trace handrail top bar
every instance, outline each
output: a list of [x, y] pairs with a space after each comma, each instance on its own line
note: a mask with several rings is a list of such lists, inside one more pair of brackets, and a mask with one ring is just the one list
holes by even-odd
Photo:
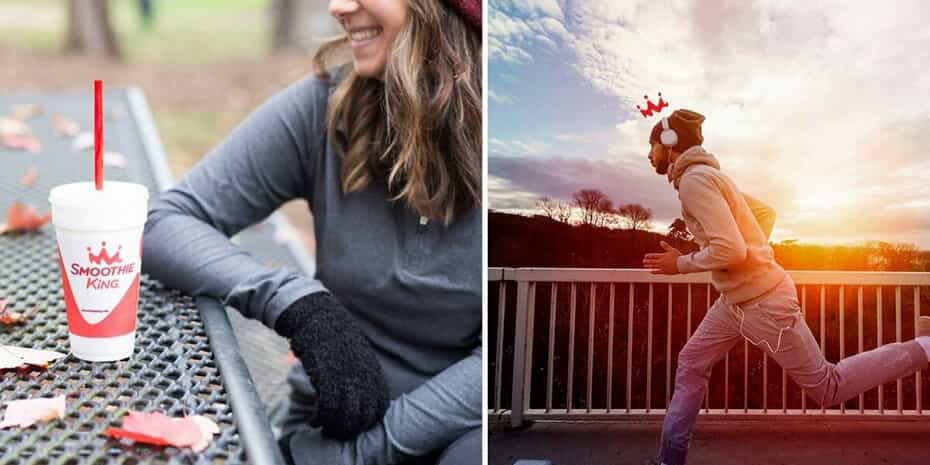
[[[496, 267], [488, 269], [488, 280], [509, 280], [523, 282], [593, 282], [636, 283], [683, 283], [706, 284], [711, 282], [710, 272], [675, 275], [656, 275], [645, 269], [605, 268], [509, 268]], [[807, 271], [789, 270], [788, 272], [796, 284], [806, 284], [869, 286], [875, 285], [886, 286], [930, 286], [930, 272], [889, 272], [867, 271]]]

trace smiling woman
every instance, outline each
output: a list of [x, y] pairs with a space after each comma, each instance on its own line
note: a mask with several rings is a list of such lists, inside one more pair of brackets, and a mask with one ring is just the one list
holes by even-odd
[[[481, 3], [477, 0], [331, 0], [329, 10], [346, 32], [322, 47], [314, 59], [314, 71], [258, 108], [220, 145], [152, 205], [144, 236], [145, 270], [171, 287], [219, 298], [289, 339], [298, 362], [287, 377], [293, 392], [278, 423], [280, 447], [289, 463], [468, 465], [481, 462], [481, 393], [482, 253], [481, 168], [482, 124]], [[286, 201], [306, 198], [312, 211], [317, 245], [315, 277], [255, 261], [227, 238], [268, 215]], [[351, 52], [352, 62], [331, 66], [340, 52]]]
[[384, 172], [394, 197], [407, 201], [423, 217], [437, 217], [447, 225], [457, 214], [475, 208], [480, 197], [481, 157], [482, 68], [481, 35], [474, 32], [480, 27], [480, 2], [473, 0], [448, 2], [458, 14], [453, 14], [444, 3], [428, 0], [405, 1], [401, 0], [354, 1], [332, 0], [330, 10], [346, 30], [347, 34], [324, 45], [314, 58], [317, 73], [324, 79], [328, 77], [327, 62], [348, 45], [352, 48], [353, 64], [334, 91], [328, 111], [328, 130], [331, 138], [338, 126], [345, 126], [347, 136], [344, 145], [343, 188], [351, 193], [368, 185], [373, 172]]
[[355, 71], [361, 76], [377, 78], [381, 78], [395, 38], [407, 21], [407, 2], [403, 0], [384, 0], [375, 2], [367, 2], [365, 7], [358, 1], [331, 1], [329, 5], [330, 12], [340, 23], [346, 32], [346, 37], [351, 45]]

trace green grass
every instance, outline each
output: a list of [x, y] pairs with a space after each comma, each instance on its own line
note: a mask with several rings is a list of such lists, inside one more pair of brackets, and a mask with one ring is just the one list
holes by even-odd
[[[111, 13], [126, 63], [163, 63], [168, 64], [207, 63], [236, 59], [255, 59], [269, 55], [271, 40], [267, 14], [269, 1], [257, 0], [164, 0], [155, 2], [155, 21], [150, 29], [143, 28], [135, 0], [111, 0]], [[37, 50], [52, 52], [61, 49], [66, 31], [66, 2], [62, 0], [4, 0], [0, 8], [1, 15], [4, 8], [15, 8], [16, 14], [27, 14], [31, 19], [25, 27], [0, 25], [0, 42]]]

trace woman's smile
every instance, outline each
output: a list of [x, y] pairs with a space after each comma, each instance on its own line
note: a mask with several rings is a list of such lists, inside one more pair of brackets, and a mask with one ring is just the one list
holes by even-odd
[[358, 27], [346, 30], [350, 41], [351, 45], [354, 50], [360, 49], [372, 44], [380, 39], [383, 32], [383, 28], [379, 26], [369, 26], [365, 27]]

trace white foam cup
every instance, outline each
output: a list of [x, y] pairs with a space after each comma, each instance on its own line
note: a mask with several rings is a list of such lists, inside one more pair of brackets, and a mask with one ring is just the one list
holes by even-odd
[[140, 184], [105, 180], [103, 190], [96, 190], [93, 182], [65, 184], [51, 189], [49, 198], [58, 247], [59, 258], [72, 354], [81, 359], [91, 361], [116, 361], [132, 356], [135, 336], [142, 249], [142, 234], [147, 215], [148, 189]]

